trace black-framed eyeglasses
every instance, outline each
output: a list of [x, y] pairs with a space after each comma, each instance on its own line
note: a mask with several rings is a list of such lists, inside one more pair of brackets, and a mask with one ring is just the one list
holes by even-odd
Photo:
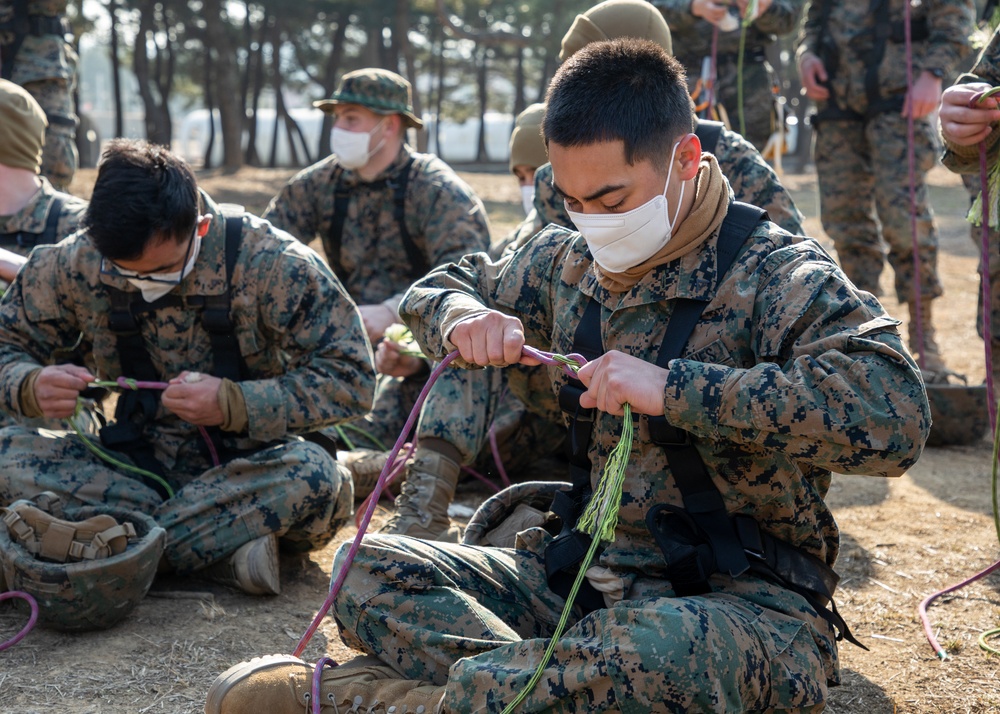
[[192, 249], [197, 235], [198, 226], [197, 222], [188, 243], [180, 270], [171, 272], [182, 273], [181, 277], [168, 279], [156, 277], [152, 275], [139, 273], [121, 268], [111, 260], [102, 256], [99, 272], [103, 275], [158, 284], [179, 285], [183, 279], [183, 272], [190, 258]]

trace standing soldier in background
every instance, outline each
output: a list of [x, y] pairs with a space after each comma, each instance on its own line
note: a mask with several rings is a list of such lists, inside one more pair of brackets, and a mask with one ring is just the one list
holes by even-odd
[[21, 85], [37, 100], [49, 121], [42, 161], [41, 172], [59, 191], [67, 189], [76, 171], [78, 160], [75, 138], [78, 121], [73, 100], [73, 91], [76, 80], [77, 54], [66, 38], [70, 31], [65, 19], [67, 0], [0, 0], [0, 76]]
[[[766, 49], [780, 36], [793, 32], [797, 26], [804, 0], [758, 0], [756, 17], [746, 30], [742, 73], [745, 132], [740, 129], [737, 79], [741, 32], [739, 23], [749, 4], [749, 0], [737, 0], [731, 3], [726, 0], [650, 0], [661, 11], [678, 43], [673, 53], [686, 69], [689, 88], [694, 92], [712, 53], [713, 33], [718, 27], [718, 37], [714, 86], [714, 100], [724, 108], [732, 129], [740, 132], [762, 152], [774, 130], [776, 81], [773, 69], [766, 59]], [[706, 89], [703, 80], [700, 92], [695, 98], [698, 106], [705, 98]]]
[[[928, 0], [911, 8], [912, 59], [905, 55], [904, 0], [877, 0], [871, 4], [833, 0], [810, 3], [797, 51], [799, 71], [807, 97], [817, 100], [815, 162], [818, 174], [823, 228], [834, 242], [841, 266], [858, 287], [879, 295], [879, 279], [885, 260], [882, 237], [888, 244], [898, 301], [909, 305], [909, 344], [926, 372], [943, 373], [946, 369], [933, 333], [931, 301], [943, 294], [937, 271], [938, 238], [924, 178], [937, 158], [937, 135], [929, 117], [940, 101], [942, 79], [968, 50], [975, 14], [971, 0]], [[907, 150], [908, 114], [914, 119], [915, 194], [921, 310], [922, 345], [917, 343], [917, 313]], [[912, 63], [913, 87], [907, 88], [907, 66]]]

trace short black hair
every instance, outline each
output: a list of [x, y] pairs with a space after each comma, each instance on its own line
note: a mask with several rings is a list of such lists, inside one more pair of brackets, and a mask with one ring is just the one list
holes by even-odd
[[683, 66], [660, 46], [648, 40], [623, 38], [614, 40], [591, 43], [572, 55], [557, 71], [548, 89], [542, 131], [546, 141], [567, 147], [584, 146], [600, 142], [620, 140], [624, 142], [625, 159], [631, 165], [643, 159], [665, 164], [676, 138], [691, 131], [694, 119]]
[[191, 235], [197, 222], [200, 200], [195, 176], [189, 166], [165, 147], [135, 139], [113, 139], [103, 153], [89, 205], [83, 219], [83, 225], [98, 251], [110, 260], [133, 260], [140, 257], [149, 244], [171, 238], [179, 242]]

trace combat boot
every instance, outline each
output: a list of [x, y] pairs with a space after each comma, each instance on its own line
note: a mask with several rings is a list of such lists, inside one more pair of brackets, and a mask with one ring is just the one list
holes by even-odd
[[460, 529], [452, 524], [448, 515], [448, 509], [453, 500], [460, 471], [459, 463], [433, 450], [418, 448], [414, 457], [407, 465], [400, 494], [395, 501], [395, 514], [378, 532], [387, 534], [404, 535], [430, 540], [458, 543], [461, 535]]
[[250, 595], [280, 595], [279, 561], [277, 536], [273, 533], [253, 540], [241, 546], [232, 554], [203, 570], [202, 574], [213, 581], [236, 588]]
[[915, 302], [908, 302], [909, 313], [908, 338], [909, 348], [915, 357], [919, 354], [918, 364], [924, 373], [925, 381], [931, 381], [938, 376], [945, 380], [949, 371], [944, 363], [940, 349], [936, 341], [932, 318], [931, 301], [926, 299], [921, 302], [921, 326], [924, 345], [918, 345], [916, 306]]
[[[285, 655], [273, 655], [254, 659], [236, 665], [220, 675], [210, 687], [205, 706], [205, 714], [244, 714], [248, 712], [265, 712], [269, 714], [308, 714], [313, 711], [311, 696], [314, 668], [296, 657]], [[373, 656], [362, 656], [337, 667], [323, 669], [320, 693], [321, 711], [339, 714], [350, 712], [369, 712], [373, 714], [434, 714], [440, 710], [445, 687], [422, 681], [403, 679], [391, 668]]]
[[[338, 452], [337, 461], [350, 471], [354, 485], [354, 500], [361, 501], [368, 497], [374, 490], [383, 469], [388, 461], [389, 452], [362, 448], [359, 448], [344, 452]], [[401, 478], [396, 478], [386, 486], [386, 489], [395, 495], [399, 493], [400, 489]]]

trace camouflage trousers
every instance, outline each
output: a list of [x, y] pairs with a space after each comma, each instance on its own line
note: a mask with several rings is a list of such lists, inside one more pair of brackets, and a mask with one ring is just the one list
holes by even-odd
[[[179, 573], [186, 574], [215, 562], [249, 541], [276, 532], [284, 549], [300, 552], [325, 546], [353, 513], [353, 489], [349, 474], [320, 446], [296, 440], [244, 455], [200, 473], [167, 472], [166, 477], [176, 494], [164, 501], [155, 490], [94, 455], [75, 435], [51, 437], [22, 425], [0, 429], [0, 505], [47, 490], [57, 493], [66, 505], [110, 505], [149, 514], [167, 533], [165, 560]], [[129, 456], [113, 451], [114, 458], [130, 464]]]
[[[484, 471], [494, 471], [494, 459], [499, 459], [507, 471], [518, 471], [559, 450], [565, 435], [565, 426], [551, 422], [529, 412], [521, 401], [507, 390], [507, 371], [499, 368], [465, 369], [454, 367], [445, 370], [430, 388], [417, 422], [415, 434], [417, 439], [433, 437], [447, 441], [460, 452], [463, 464]], [[373, 407], [368, 415], [352, 423], [390, 447], [397, 441], [425, 380], [391, 378], [380, 375]], [[494, 457], [491, 441], [496, 441], [497, 452]]]
[[64, 79], [48, 79], [23, 83], [25, 88], [35, 99], [45, 112], [49, 122], [42, 157], [41, 173], [60, 191], [67, 191], [78, 167], [78, 153], [76, 145], [76, 129], [78, 122], [73, 101], [71, 83]]
[[[879, 280], [885, 263], [887, 243], [889, 262], [895, 272], [895, 289], [900, 303], [908, 303], [914, 294], [915, 276], [910, 209], [906, 118], [889, 111], [866, 121], [824, 120], [816, 127], [815, 161], [819, 182], [822, 226], [836, 247], [839, 263], [851, 280], [860, 288], [879, 295]], [[928, 196], [926, 173], [933, 167], [938, 153], [936, 131], [928, 120], [914, 121], [915, 195], [917, 250], [921, 296], [929, 300], [942, 295], [942, 289], [937, 270], [938, 237]]]
[[[586, 614], [572, 614], [542, 677], [517, 711], [528, 712], [669, 712], [822, 711], [827, 687], [822, 657], [809, 623], [767, 607], [756, 594], [777, 590], [776, 586], [752, 579], [741, 594], [716, 592], [703, 596], [677, 598], [663, 580], [641, 579], [624, 600]], [[525, 687], [542, 658], [566, 601], [548, 588], [542, 553], [549, 536], [539, 528], [523, 532], [525, 549], [503, 549], [428, 542], [403, 536], [366, 536], [333, 607], [342, 638], [348, 646], [377, 656], [405, 678], [427, 680], [446, 687], [444, 712], [500, 712]], [[333, 570], [339, 572], [348, 548], [340, 548]]]

